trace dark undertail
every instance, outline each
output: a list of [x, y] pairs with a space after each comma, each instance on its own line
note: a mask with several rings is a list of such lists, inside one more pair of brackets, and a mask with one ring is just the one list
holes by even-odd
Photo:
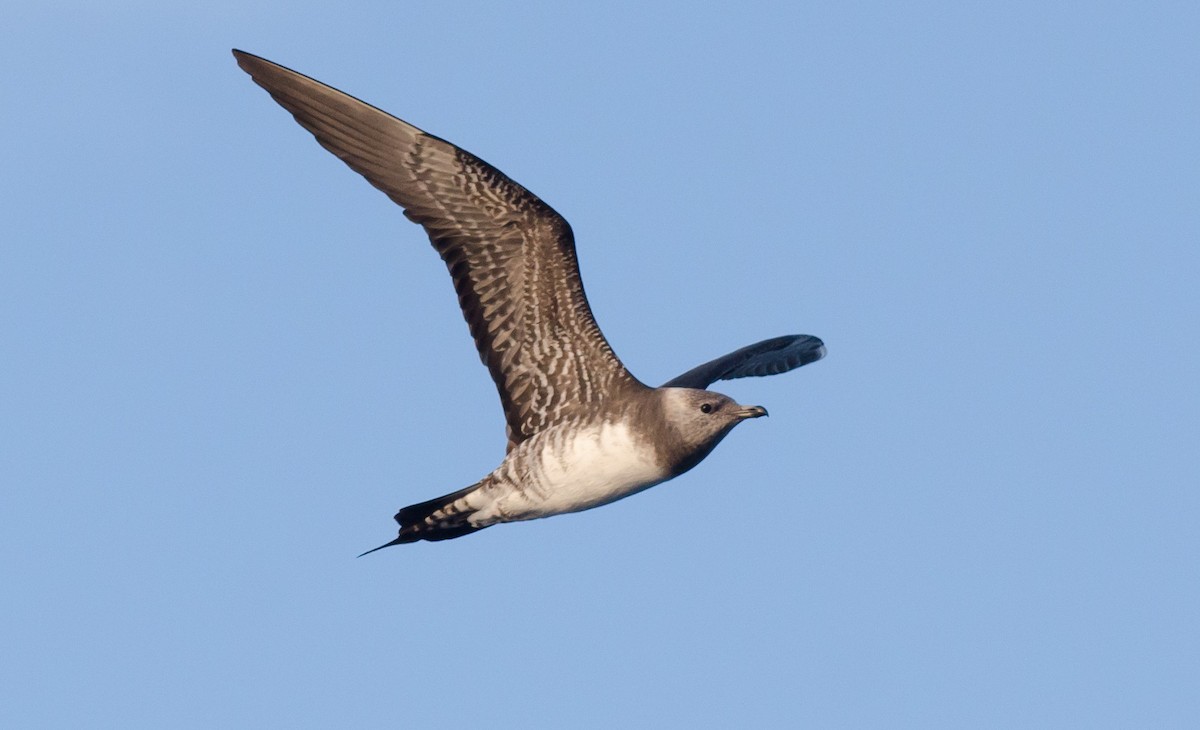
[[475, 489], [478, 485], [471, 486], [437, 498], [402, 508], [394, 518], [400, 526], [399, 535], [396, 539], [360, 554], [359, 557], [390, 546], [415, 542], [422, 540], [437, 541], [452, 539], [485, 529], [486, 526], [473, 526], [467, 521], [472, 511], [454, 511], [451, 505]]

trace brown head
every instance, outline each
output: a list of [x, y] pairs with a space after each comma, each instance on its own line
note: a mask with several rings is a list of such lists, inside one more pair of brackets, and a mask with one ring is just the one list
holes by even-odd
[[703, 460], [722, 439], [738, 424], [745, 420], [769, 415], [764, 407], [741, 405], [727, 396], [712, 391], [687, 388], [660, 388], [652, 391], [662, 418], [655, 436], [656, 447], [673, 475], [682, 474]]

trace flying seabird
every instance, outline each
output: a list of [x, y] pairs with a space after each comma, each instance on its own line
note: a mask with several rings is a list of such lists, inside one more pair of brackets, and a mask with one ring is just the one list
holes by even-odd
[[701, 365], [656, 388], [645, 386], [622, 365], [594, 321], [579, 273], [572, 231], [567, 221], [539, 198], [478, 157], [332, 87], [252, 54], [233, 50], [237, 63], [327, 149], [401, 206], [406, 216], [423, 227], [447, 266], [475, 344], [498, 389], [507, 424], [508, 451], [500, 466], [476, 483], [444, 496], [402, 508], [395, 517], [400, 526], [398, 538], [368, 552], [397, 544], [452, 539], [498, 524], [585, 510], [621, 499], [684, 473], [700, 462], [740, 421], [767, 415], [762, 406], [744, 406], [706, 387], [719, 380], [783, 373], [824, 357], [823, 341], [811, 335], [792, 335], [764, 340]]

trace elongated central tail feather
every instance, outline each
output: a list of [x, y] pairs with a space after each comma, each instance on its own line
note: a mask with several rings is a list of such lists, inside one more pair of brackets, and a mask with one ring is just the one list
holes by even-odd
[[394, 516], [400, 527], [399, 536], [392, 541], [363, 553], [359, 557], [390, 546], [415, 542], [422, 540], [437, 541], [452, 539], [480, 530], [489, 525], [473, 526], [468, 519], [477, 509], [469, 503], [468, 496], [479, 488], [479, 483], [434, 499], [404, 507]]

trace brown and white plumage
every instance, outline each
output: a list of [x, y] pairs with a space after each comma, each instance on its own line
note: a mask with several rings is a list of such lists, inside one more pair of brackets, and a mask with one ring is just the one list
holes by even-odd
[[683, 472], [701, 459], [739, 420], [766, 414], [760, 407], [743, 408], [725, 397], [699, 390], [717, 379], [782, 372], [820, 358], [825, 352], [818, 339], [800, 335], [761, 342], [689, 371], [668, 384], [691, 388], [648, 389], [629, 373], [611, 349], [594, 320], [583, 289], [570, 225], [543, 201], [478, 157], [336, 89], [262, 58], [234, 50], [237, 63], [327, 149], [401, 206], [408, 218], [421, 225], [446, 264], [479, 354], [495, 381], [506, 416], [510, 452], [499, 468], [474, 486], [400, 511], [400, 542], [456, 537], [492, 524], [585, 509], [617, 499]]
[[529, 191], [474, 155], [365, 103], [303, 75], [250, 54], [234, 52], [240, 66], [325, 147], [403, 208], [407, 217], [423, 226], [450, 271], [464, 315], [481, 356], [497, 386], [507, 419], [510, 447], [560, 420], [566, 411], [598, 402], [610, 389], [634, 382], [595, 324], [579, 274], [572, 231], [566, 220]]

